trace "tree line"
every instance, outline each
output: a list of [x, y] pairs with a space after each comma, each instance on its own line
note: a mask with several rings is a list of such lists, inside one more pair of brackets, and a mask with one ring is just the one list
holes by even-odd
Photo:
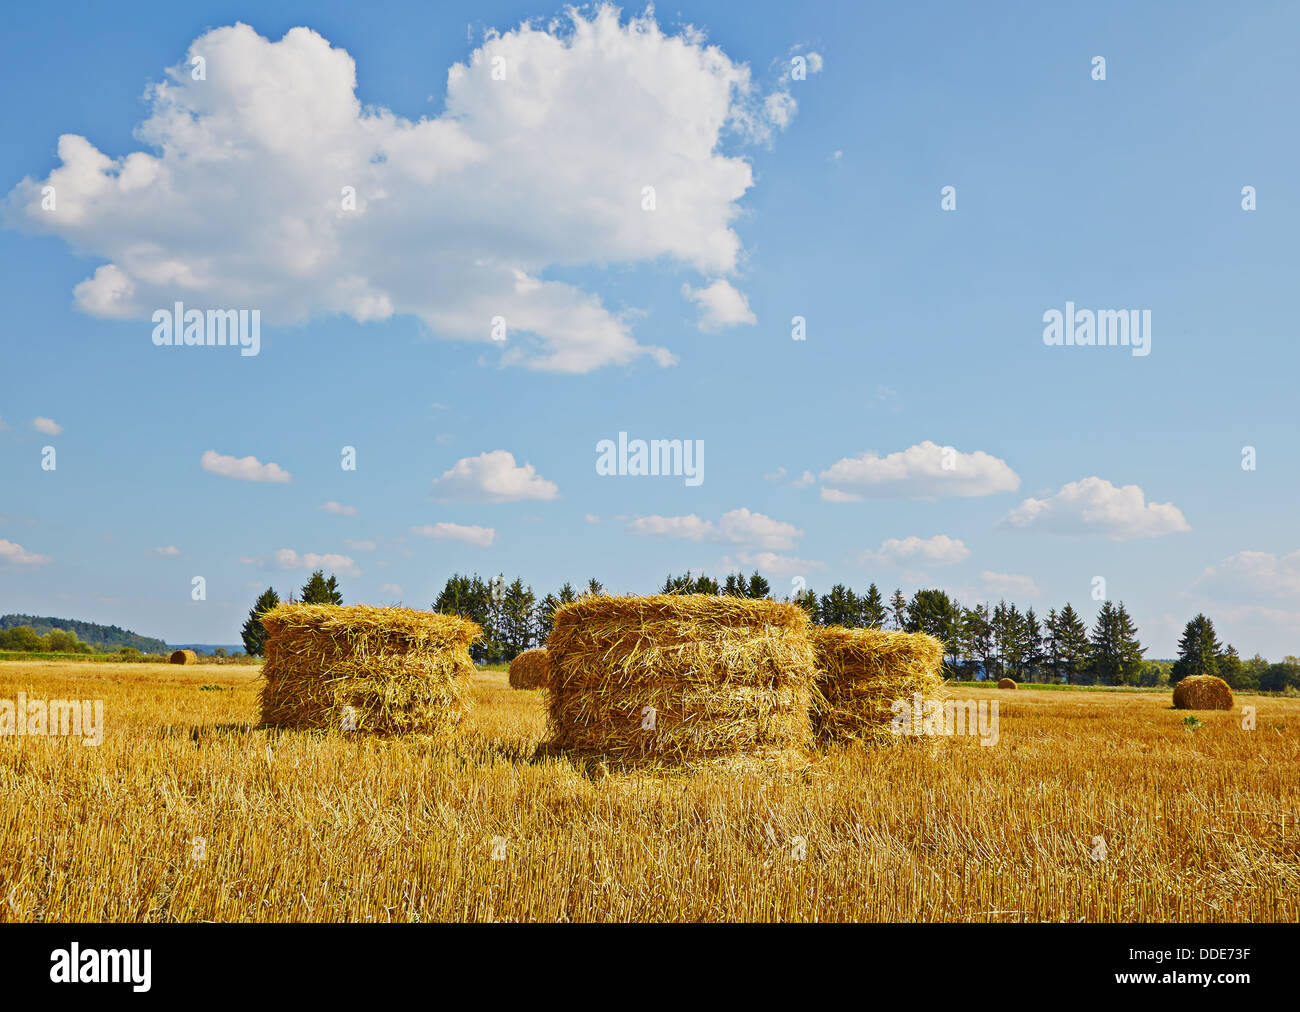
[[[945, 644], [945, 676], [968, 680], [1012, 678], [1019, 682], [1153, 686], [1171, 685], [1189, 675], [1216, 674], [1235, 689], [1273, 691], [1300, 690], [1300, 658], [1289, 656], [1274, 664], [1257, 655], [1244, 661], [1233, 646], [1221, 644], [1208, 617], [1198, 613], [1184, 628], [1176, 661], [1147, 660], [1136, 624], [1122, 602], [1104, 601], [1091, 629], [1070, 602], [1043, 615], [1004, 601], [964, 606], [942, 589], [917, 589], [909, 599], [897, 588], [887, 600], [874, 582], [862, 595], [840, 582], [823, 595], [806, 588], [787, 598], [804, 609], [815, 624], [928, 633]], [[492, 578], [452, 573], [432, 605], [432, 610], [470, 619], [480, 625], [484, 634], [470, 649], [475, 662], [506, 663], [528, 648], [545, 645], [558, 607], [586, 595], [605, 593], [602, 583], [593, 576], [580, 590], [569, 582], [540, 598], [519, 576], [507, 581], [503, 573]], [[774, 597], [769, 582], [756, 571], [747, 577], [739, 571], [719, 581], [705, 575], [667, 575], [658, 594], [703, 594], [763, 599]], [[242, 632], [249, 654], [263, 653], [265, 634], [257, 617], [280, 600], [270, 587], [256, 601]], [[298, 599], [305, 603], [343, 603], [336, 579], [317, 570], [303, 587]]]

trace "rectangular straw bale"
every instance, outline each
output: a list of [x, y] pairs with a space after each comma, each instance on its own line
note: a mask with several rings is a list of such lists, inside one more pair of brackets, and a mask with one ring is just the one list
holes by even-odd
[[350, 724], [360, 732], [441, 734], [454, 730], [468, 710], [467, 679], [475, 670], [467, 649], [481, 631], [475, 623], [458, 617], [411, 609], [299, 604], [282, 604], [261, 616], [267, 635], [261, 699], [263, 721], [268, 725], [307, 729], [345, 728]]
[[550, 682], [548, 700], [553, 749], [627, 765], [668, 767], [720, 763], [749, 765], [794, 764], [806, 761], [811, 735], [809, 708], [815, 671], [806, 613], [792, 604], [707, 595], [656, 595], [641, 597], [590, 596], [558, 608], [548, 643]]

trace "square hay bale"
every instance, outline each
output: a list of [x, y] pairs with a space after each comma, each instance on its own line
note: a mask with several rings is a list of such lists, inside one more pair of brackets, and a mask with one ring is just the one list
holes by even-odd
[[515, 689], [537, 689], [547, 687], [549, 668], [547, 651], [543, 648], [534, 648], [522, 652], [513, 659], [509, 666], [509, 686]]
[[442, 734], [453, 731], [468, 711], [467, 680], [475, 671], [467, 649], [481, 631], [475, 623], [458, 617], [410, 609], [298, 604], [281, 604], [261, 616], [267, 635], [261, 702], [264, 724], [301, 729], [344, 729], [383, 734], [409, 733]]
[[892, 726], [895, 701], [903, 701], [911, 708], [918, 693], [925, 704], [942, 698], [943, 679], [940, 672], [944, 653], [944, 644], [930, 635], [872, 629], [816, 628], [812, 635], [819, 673], [812, 720], [816, 738], [824, 744], [848, 741], [881, 744], [899, 739]]
[[806, 764], [811, 737], [809, 710], [815, 669], [806, 613], [791, 604], [708, 595], [653, 595], [641, 597], [590, 596], [558, 608], [548, 643], [550, 678], [548, 701], [552, 740], [546, 749], [604, 760], [616, 766], [663, 768], [721, 765], [765, 768]]

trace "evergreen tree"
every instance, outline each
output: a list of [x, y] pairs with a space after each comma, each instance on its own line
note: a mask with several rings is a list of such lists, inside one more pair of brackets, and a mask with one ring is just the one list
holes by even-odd
[[887, 611], [881, 593], [875, 583], [872, 583], [864, 597], [859, 598], [859, 620], [857, 624], [867, 628], [880, 629], [884, 627], [887, 617]]
[[1143, 650], [1136, 638], [1136, 629], [1122, 604], [1117, 606], [1106, 600], [1098, 616], [1091, 638], [1091, 657], [1090, 670], [1097, 682], [1111, 685], [1136, 684], [1140, 674]]
[[545, 645], [554, 626], [554, 614], [560, 603], [554, 594], [548, 593], [538, 604], [534, 621], [538, 645]]
[[995, 651], [992, 626], [987, 604], [980, 604], [963, 612], [963, 637], [967, 653], [977, 663], [982, 678], [991, 677], [991, 668]]
[[589, 579], [587, 587], [584, 593], [587, 596], [601, 596], [605, 594], [605, 590], [602, 584], [594, 577]]
[[497, 609], [494, 603], [491, 586], [475, 574], [471, 577], [454, 573], [448, 580], [433, 605], [433, 610], [441, 613], [457, 615], [475, 622], [482, 628], [482, 636], [470, 646], [470, 657], [477, 662], [491, 663], [501, 658], [501, 650], [497, 635]]
[[280, 604], [280, 599], [273, 588], [269, 587], [259, 597], [250, 611], [248, 618], [241, 629], [241, 636], [246, 652], [249, 656], [264, 656], [266, 633], [261, 621], [262, 614]]
[[1050, 675], [1050, 680], [1054, 682], [1059, 681], [1061, 674], [1061, 663], [1060, 642], [1061, 638], [1060, 621], [1054, 608], [1049, 611], [1045, 624], [1045, 636], [1043, 646], [1044, 663]]
[[748, 582], [743, 573], [739, 572], [734, 574], [728, 574], [725, 580], [722, 592], [724, 596], [749, 597], [749, 592]]
[[1044, 664], [1045, 656], [1042, 630], [1039, 620], [1031, 606], [1024, 614], [1024, 643], [1023, 648], [1025, 669], [1027, 680], [1034, 681], [1040, 679]]
[[802, 608], [808, 615], [811, 622], [821, 624], [825, 624], [821, 614], [818, 598], [815, 592], [810, 588], [806, 588], [795, 593], [793, 602]]
[[338, 589], [336, 580], [333, 575], [326, 581], [322, 570], [316, 570], [302, 588], [300, 592], [300, 601], [304, 604], [319, 604], [342, 605], [342, 596]]
[[508, 661], [533, 645], [534, 635], [533, 615], [535, 599], [531, 586], [526, 588], [520, 578], [515, 578], [507, 589], [499, 606], [499, 639], [502, 646], [502, 660]]
[[907, 622], [907, 603], [901, 589], [896, 589], [891, 599], [890, 606], [890, 616], [895, 630], [903, 631]]
[[771, 594], [771, 590], [769, 582], [756, 570], [751, 575], [749, 580], [747, 596], [752, 599], [765, 599], [769, 598]]
[[832, 588], [829, 594], [822, 596], [819, 609], [822, 622], [829, 626], [856, 627], [859, 621], [859, 610], [858, 599], [852, 590], [843, 584], [837, 583]]
[[1222, 648], [1210, 619], [1201, 612], [1187, 623], [1179, 643], [1179, 655], [1171, 670], [1171, 684], [1191, 675], [1216, 675], [1218, 671], [1218, 659]]
[[1062, 609], [1058, 617], [1058, 639], [1059, 661], [1063, 681], [1067, 683], [1077, 683], [1083, 680], [1089, 661], [1089, 640], [1086, 625], [1068, 602]]

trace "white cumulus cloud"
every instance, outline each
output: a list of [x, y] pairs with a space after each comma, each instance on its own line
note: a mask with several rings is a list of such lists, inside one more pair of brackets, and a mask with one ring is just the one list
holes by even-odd
[[967, 453], [926, 440], [907, 449], [882, 457], [873, 450], [854, 458], [843, 458], [821, 473], [822, 499], [834, 502], [855, 502], [867, 497], [900, 497], [926, 499], [982, 496], [1018, 490], [1020, 479], [1005, 461], [982, 451]]
[[336, 501], [331, 500], [326, 502], [317, 509], [319, 509], [332, 514], [350, 516], [356, 515], [357, 511], [355, 507], [342, 505]]
[[1300, 550], [1281, 557], [1271, 553], [1248, 550], [1236, 553], [1217, 564], [1206, 568], [1196, 580], [1194, 585], [1203, 592], [1225, 600], [1252, 601], [1300, 597]]
[[289, 570], [320, 570], [336, 575], [354, 577], [359, 576], [361, 572], [352, 559], [346, 555], [308, 553], [300, 554], [293, 549], [283, 548], [274, 552], [274, 563], [279, 568]]
[[434, 480], [434, 495], [441, 501], [454, 501], [500, 503], [530, 500], [552, 500], [558, 497], [558, 488], [555, 483], [540, 477], [531, 463], [517, 464], [513, 455], [505, 450], [493, 450], [474, 457], [461, 459], [440, 477]]
[[412, 533], [436, 539], [459, 541], [481, 547], [490, 547], [495, 539], [495, 529], [476, 525], [464, 525], [448, 522], [439, 522], [434, 524], [415, 526], [411, 528]]
[[290, 474], [274, 462], [263, 464], [255, 457], [251, 455], [241, 458], [219, 454], [213, 450], [208, 450], [202, 455], [200, 463], [203, 470], [229, 478], [259, 482], [286, 483], [291, 479]]
[[912, 565], [949, 565], [958, 563], [968, 558], [971, 553], [961, 540], [952, 538], [947, 535], [940, 534], [927, 538], [913, 537], [884, 539], [878, 551], [866, 551], [861, 558], [862, 563], [875, 563], [889, 566]]
[[[629, 322], [636, 307], [611, 307], [576, 282], [542, 279], [575, 266], [672, 262], [711, 279], [733, 274], [742, 248], [732, 224], [754, 177], [746, 158], [725, 151], [725, 141], [765, 142], [796, 110], [784, 81], [770, 100], [741, 64], [690, 28], [667, 34], [650, 13], [623, 21], [614, 6], [604, 6], [495, 33], [446, 72], [446, 103], [438, 114], [414, 121], [358, 99], [358, 74], [371, 70], [311, 29], [297, 26], [273, 42], [243, 23], [211, 29], [193, 41], [186, 56], [146, 91], [147, 117], [134, 131], [147, 149], [111, 157], [81, 135], [63, 134], [58, 141], [59, 164], [44, 179], [25, 178], [6, 197], [6, 220], [29, 231], [60, 236], [79, 252], [108, 261], [74, 289], [78, 307], [92, 315], [147, 320], [154, 309], [180, 299], [197, 308], [260, 307], [269, 321], [300, 321], [318, 314], [346, 314], [359, 322], [414, 315], [438, 338], [491, 343], [491, 320], [500, 315], [508, 327], [502, 362], [571, 373], [648, 358], [664, 366], [676, 360], [667, 349], [639, 343]], [[41, 210], [41, 189], [56, 187], [58, 214]], [[655, 210], [641, 209], [645, 186], [655, 187]], [[206, 80], [192, 79], [193, 58], [206, 60]]]
[[19, 544], [0, 538], [0, 562], [12, 566], [26, 566], [35, 567], [43, 565], [50, 561], [50, 557], [28, 551]]
[[714, 526], [710, 521], [704, 520], [697, 515], [692, 514], [685, 516], [669, 516], [653, 515], [635, 518], [627, 524], [627, 530], [636, 534], [688, 539], [695, 541], [700, 541], [713, 536]]
[[53, 420], [46, 417], [38, 416], [32, 420], [32, 426], [40, 432], [47, 435], [56, 436], [63, 432], [63, 427]]
[[1003, 522], [1013, 528], [1065, 535], [1095, 535], [1118, 541], [1191, 531], [1190, 526], [1180, 509], [1170, 503], [1147, 502], [1143, 490], [1137, 485], [1116, 486], [1106, 480], [1093, 476], [1068, 483], [1052, 495], [1044, 498], [1028, 498], [1008, 513]]
[[725, 280], [720, 279], [703, 288], [694, 289], [688, 284], [683, 286], [683, 295], [698, 306], [700, 314], [698, 324], [700, 330], [710, 332], [741, 324], [753, 324], [757, 322], [756, 317], [749, 307], [746, 296]]

